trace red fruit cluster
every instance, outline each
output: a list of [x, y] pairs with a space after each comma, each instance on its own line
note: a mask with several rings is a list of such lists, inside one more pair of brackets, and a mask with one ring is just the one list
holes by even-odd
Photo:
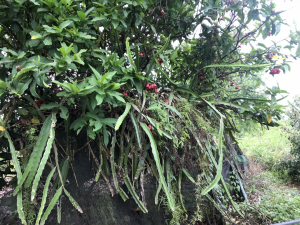
[[164, 14], [165, 13], [164, 10], [161, 10], [161, 13]]
[[157, 85], [156, 84], [152, 84], [148, 83], [146, 85], [146, 89], [151, 92], [156, 91], [156, 93], [158, 93], [156, 87], [157, 89]]
[[153, 129], [151, 125], [148, 125], [148, 127], [151, 131]]
[[269, 59], [272, 59], [273, 57], [273, 55], [271, 55], [270, 54]]
[[165, 104], [169, 104], [169, 101], [167, 100], [166, 99]]
[[142, 57], [144, 56], [143, 53], [140, 53], [139, 56]]
[[199, 75], [198, 80], [201, 80], [201, 82], [204, 78], [205, 80], [205, 77], [203, 73], [201, 72], [199, 72]]
[[235, 89], [239, 89], [238, 85], [237, 87], [236, 85]]
[[121, 90], [123, 91], [123, 95], [128, 96], [129, 90], [125, 91], [125, 88], [123, 86]]
[[232, 81], [230, 85], [230, 86], [234, 86], [234, 81]]
[[163, 61], [161, 58], [157, 58], [157, 62], [158, 61], [160, 65], [164, 62]]
[[46, 102], [42, 99], [39, 100], [34, 102], [39, 106], [43, 105], [41, 104], [46, 104]]
[[277, 69], [272, 69], [269, 74], [279, 74], [280, 73], [280, 69], [276, 68]]

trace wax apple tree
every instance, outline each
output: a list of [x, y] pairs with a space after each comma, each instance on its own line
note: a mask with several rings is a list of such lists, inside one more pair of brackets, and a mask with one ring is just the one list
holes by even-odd
[[[297, 30], [287, 35], [285, 42], [271, 44], [257, 43], [257, 38], [267, 39], [279, 33], [282, 26], [287, 26], [282, 16], [284, 12], [278, 12], [274, 3], [263, 0], [226, 1], [216, 0], [189, 1], [139, 0], [100, 0], [96, 1], [46, 0], [19, 1], [1, 0], [0, 11], [0, 104], [1, 110], [0, 121], [0, 158], [12, 164], [7, 164], [11, 173], [16, 173], [14, 194], [17, 198], [18, 214], [23, 224], [29, 223], [28, 214], [23, 208], [25, 193], [31, 201], [37, 201], [39, 207], [33, 222], [37, 224], [44, 224], [53, 208], [63, 195], [67, 196], [79, 213], [86, 213], [80, 207], [64, 185], [71, 164], [76, 157], [76, 152], [70, 144], [70, 138], [85, 132], [88, 136], [87, 146], [95, 142], [100, 148], [89, 148], [97, 168], [94, 175], [96, 183], [100, 179], [105, 179], [112, 195], [119, 194], [123, 199], [134, 198], [141, 211], [147, 213], [144, 195], [137, 191], [139, 187], [145, 185], [140, 177], [149, 172], [158, 180], [157, 203], [159, 194], [164, 197], [168, 209], [173, 215], [172, 224], [177, 224], [186, 219], [187, 213], [180, 190], [181, 179], [184, 175], [192, 182], [199, 184], [201, 179], [200, 195], [209, 198], [224, 216], [226, 212], [220, 205], [233, 205], [234, 213], [245, 216], [232, 199], [221, 175], [223, 156], [223, 133], [229, 133], [233, 138], [236, 131], [233, 119], [235, 115], [247, 120], [253, 119], [265, 126], [275, 126], [283, 107], [277, 104], [277, 94], [285, 92], [278, 88], [268, 89], [263, 99], [249, 94], [259, 86], [249, 85], [243, 81], [267, 70], [267, 75], [282, 76], [290, 69], [288, 59], [296, 59], [300, 53], [298, 46], [300, 40]], [[68, 146], [63, 150], [55, 137], [56, 130], [63, 127], [66, 131]], [[193, 165], [202, 170], [201, 178], [192, 177], [189, 171]], [[216, 189], [223, 189], [223, 197], [215, 194], [213, 198], [208, 194]], [[285, 55], [281, 53], [281, 48], [291, 48], [291, 55]], [[113, 186], [108, 181], [109, 177], [113, 177]], [[61, 210], [59, 203], [56, 211]]]

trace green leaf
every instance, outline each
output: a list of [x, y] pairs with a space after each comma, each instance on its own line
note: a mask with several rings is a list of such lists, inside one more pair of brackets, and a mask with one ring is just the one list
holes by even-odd
[[90, 65], [89, 66], [92, 70], [94, 74], [95, 75], [97, 80], [101, 80], [102, 77], [98, 71]]
[[30, 92], [32, 95], [33, 96], [38, 99], [41, 97], [36, 93], [36, 80], [33, 80], [33, 81], [30, 86]]
[[17, 74], [14, 75], [13, 80], [15, 80], [21, 75], [34, 69], [38, 67], [37, 66], [33, 66], [33, 67], [24, 68], [20, 70]]
[[161, 180], [165, 193], [167, 197], [170, 209], [173, 211], [175, 210], [175, 202], [174, 198], [169, 191], [169, 190], [166, 183], [163, 172], [162, 167], [160, 162], [159, 153], [157, 149], [156, 141], [155, 140], [150, 130], [146, 124], [142, 123], [140, 123], [141, 126], [149, 138], [151, 145], [152, 151], [159, 175], [159, 179]]
[[63, 22], [59, 25], [60, 32], [61, 31], [62, 32], [64, 28], [70, 25], [71, 23], [71, 21], [65, 21]]
[[130, 103], [126, 103], [126, 107], [124, 112], [123, 113], [118, 119], [115, 126], [115, 130], [117, 131], [125, 118], [129, 112], [130, 108], [131, 108], [131, 104]]
[[42, 216], [40, 225], [44, 225], [49, 215], [59, 198], [62, 192], [62, 187], [60, 187], [57, 191], [56, 193], [49, 204], [43, 216]]
[[18, 83], [16, 91], [19, 95], [23, 95], [26, 89], [27, 91], [28, 87], [32, 80], [32, 78], [28, 79], [29, 78], [25, 79], [28, 80], [24, 83]]
[[[47, 118], [44, 122], [35, 146], [30, 156], [30, 158], [27, 164], [25, 169], [21, 180], [20, 181], [13, 194], [16, 195], [19, 191], [21, 187], [27, 177], [26, 186], [27, 188], [31, 183], [33, 179], [38, 167], [47, 141], [50, 133], [50, 131], [52, 128], [52, 115], [51, 115], [47, 117]], [[28, 178], [27, 178], [28, 173], [29, 174]]]
[[146, 109], [149, 110], [161, 110], [161, 106], [159, 104], [155, 103], [153, 104], [152, 104]]
[[131, 50], [129, 44], [129, 37], [127, 37], [126, 42], [126, 49], [127, 57], [129, 62], [136, 72], [138, 72], [137, 69], [137, 68], [132, 58], [131, 54]]
[[111, 21], [111, 22], [115, 30], [118, 26], [119, 24], [119, 21], [114, 19], [112, 20]]
[[298, 42], [298, 47], [296, 51], [296, 56], [300, 56], [300, 38]]
[[50, 110], [54, 108], [59, 107], [59, 104], [52, 102], [48, 103], [50, 104], [43, 104], [40, 106], [40, 110]]
[[37, 39], [42, 38], [42, 35], [34, 31], [31, 31], [30, 33], [32, 41], [33, 40]]
[[217, 172], [215, 177], [214, 179], [209, 186], [205, 188], [206, 189], [202, 191], [201, 195], [206, 195], [209, 191], [215, 187], [221, 178], [222, 174], [223, 157], [222, 140], [224, 127], [223, 122], [223, 118], [221, 118], [220, 121], [219, 138], [218, 148], [219, 152], [219, 159], [217, 168]]
[[52, 177], [56, 169], [56, 168], [55, 166], [49, 174], [46, 181], [43, 192], [42, 200], [38, 215], [36, 221], [36, 225], [39, 225], [39, 222], [43, 212], [48, 194], [49, 185]]
[[177, 111], [173, 106], [165, 104], [165, 107], [171, 110], [177, 114], [180, 118], [182, 117], [180, 113], [180, 112]]
[[[11, 155], [12, 161], [17, 174], [18, 184], [19, 184], [21, 180], [23, 175], [22, 176], [21, 170], [17, 157], [14, 145], [7, 130], [5, 130], [4, 133], [4, 137], [8, 139]], [[19, 216], [20, 220], [21, 218], [22, 223], [26, 225], [25, 215], [24, 214], [22, 202], [22, 192], [20, 191], [17, 196], [17, 209]]]
[[135, 26], [139, 26], [141, 24], [142, 20], [141, 14], [140, 16], [138, 13], [135, 13]]
[[102, 76], [101, 81], [102, 82], [104, 82], [106, 79], [106, 81], [110, 81], [114, 75], [115, 75], [117, 71], [112, 71], [114, 72], [108, 72]]
[[23, 209], [22, 200], [23, 202], [22, 197], [22, 192], [19, 192], [17, 196], [17, 209], [19, 216], [19, 217], [21, 220], [23, 224], [27, 225], [26, 218], [25, 220], [25, 215]]
[[126, 176], [122, 179], [124, 179], [125, 184], [127, 187], [129, 191], [133, 197], [135, 201], [139, 207], [142, 211], [142, 212], [147, 213], [148, 213], [148, 211], [141, 201], [138, 196], [134, 190], [134, 189], [128, 177], [129, 176]]
[[60, 117], [64, 119], [67, 119], [69, 116], [67, 107], [63, 106], [60, 107], [61, 110]]
[[258, 43], [258, 45], [266, 49], [268, 48], [262, 43]]
[[142, 93], [143, 89], [142, 84], [139, 78], [134, 78], [133, 81], [136, 88], [139, 93]]
[[192, 178], [191, 176], [186, 169], [183, 168], [182, 170], [189, 179], [191, 182], [196, 183], [194, 179], [193, 180], [193, 176]]
[[105, 20], [107, 18], [103, 15], [98, 16], [100, 17], [96, 17], [91, 21], [93, 22], [101, 20]]
[[5, 81], [0, 80], [0, 88], [5, 89], [6, 89], [7, 86]]
[[264, 29], [262, 34], [263, 38], [264, 39], [268, 37], [270, 30], [270, 26], [267, 26], [270, 24], [266, 24], [266, 25], [265, 29]]
[[240, 67], [255, 68], [265, 67], [267, 66], [274, 65], [270, 63], [271, 64], [264, 64], [254, 65], [238, 64], [217, 64], [206, 66], [203, 68], [208, 68], [223, 67]]
[[254, 9], [251, 13], [251, 18], [254, 20], [259, 20], [259, 11], [257, 8], [255, 11]]
[[150, 25], [153, 32], [156, 34], [156, 30], [154, 26], [152, 25]]
[[81, 21], [83, 21], [87, 18], [86, 17], [85, 13], [81, 11], [77, 11], [77, 13]]
[[82, 209], [81, 208], [78, 203], [74, 200], [67, 190], [64, 188], [64, 191], [67, 196], [74, 207], [81, 213], [83, 213]]
[[24, 108], [19, 108], [17, 111], [18, 114], [21, 115], [28, 115], [28, 113], [26, 109]]
[[132, 110], [130, 112], [130, 116], [135, 129], [138, 142], [140, 150], [142, 147], [140, 137], [138, 124], [136, 119]]

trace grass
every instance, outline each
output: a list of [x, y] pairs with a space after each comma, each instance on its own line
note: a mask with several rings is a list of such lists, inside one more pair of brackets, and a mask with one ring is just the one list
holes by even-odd
[[[284, 222], [293, 220], [300, 219], [300, 209], [299, 207], [300, 203], [299, 188], [294, 187], [289, 183], [290, 179], [287, 177], [283, 177], [276, 175], [274, 172], [266, 171], [261, 173], [254, 175], [247, 181], [247, 194], [250, 200], [250, 204], [242, 203], [239, 206], [242, 208], [246, 209], [245, 212], [248, 218], [255, 219], [249, 224], [267, 224]], [[242, 224], [247, 224], [245, 220]]]
[[291, 149], [291, 145], [289, 141], [289, 137], [286, 126], [280, 126], [263, 131], [261, 130], [251, 134], [245, 134], [239, 142], [239, 146], [246, 155], [249, 160], [250, 166], [250, 171], [245, 182], [245, 189], [250, 202], [250, 204], [243, 202], [238, 205], [244, 211], [246, 215], [245, 219], [239, 218], [240, 224], [271, 224], [300, 219], [300, 185], [292, 184], [292, 180], [287, 173], [281, 174], [276, 173], [274, 165], [282, 159], [291, 157], [289, 153]]
[[239, 142], [240, 147], [247, 156], [253, 159], [254, 163], [258, 163], [262, 165], [269, 169], [273, 167], [274, 164], [283, 158], [289, 157], [289, 153], [291, 149], [291, 145], [288, 138], [289, 136], [287, 132], [285, 131], [283, 126], [278, 127], [272, 127], [268, 130], [261, 130], [254, 133], [245, 135]]

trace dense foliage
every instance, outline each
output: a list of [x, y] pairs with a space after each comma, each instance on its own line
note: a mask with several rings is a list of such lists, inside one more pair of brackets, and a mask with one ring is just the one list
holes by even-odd
[[[273, 76], [289, 71], [288, 57], [296, 58], [300, 51], [286, 55], [279, 53], [282, 48], [296, 48], [300, 40], [297, 32], [288, 35], [286, 47], [275, 43], [270, 46], [260, 43], [248, 52], [242, 50], [259, 35], [265, 39], [280, 32], [280, 27], [286, 25], [279, 12], [275, 12], [275, 4], [266, 0], [224, 1], [215, 0], [175, 1], [137, 0], [100, 0], [96, 1], [46, 0], [17, 1], [2, 0], [0, 9], [0, 42], [1, 51], [0, 92], [1, 121], [0, 128], [2, 159], [12, 160], [17, 176], [17, 184], [13, 195], [17, 195], [19, 216], [24, 224], [30, 223], [22, 194], [30, 192], [32, 202], [39, 193], [42, 197], [35, 224], [44, 224], [49, 214], [64, 192], [78, 211], [83, 211], [64, 186], [70, 163], [77, 155], [70, 145], [70, 136], [86, 131], [90, 140], [99, 143], [100, 149], [89, 149], [93, 156], [97, 150], [95, 182], [99, 180], [100, 175], [107, 181], [107, 177], [113, 176], [114, 187], [107, 183], [112, 195], [119, 193], [125, 202], [130, 192], [141, 210], [147, 212], [143, 193], [141, 201], [136, 191], [138, 185], [144, 186], [141, 177], [149, 168], [159, 183], [156, 201], [162, 188], [168, 209], [174, 214], [171, 224], [177, 224], [185, 218], [186, 211], [180, 190], [183, 173], [192, 181], [196, 183], [188, 171], [192, 165], [200, 165], [202, 182], [199, 186], [201, 196], [206, 195], [223, 214], [227, 214], [220, 205], [233, 205], [236, 212], [243, 216], [232, 199], [221, 175], [223, 156], [222, 144], [224, 130], [232, 135], [237, 130], [233, 118], [235, 114], [243, 119], [256, 121], [265, 126], [275, 126], [283, 107], [277, 104], [279, 93], [286, 93], [277, 87], [266, 90], [265, 95], [249, 95], [260, 85], [245, 82], [248, 78], [266, 70]], [[65, 152], [56, 146], [60, 144], [55, 139], [55, 130], [65, 126], [68, 144]], [[37, 192], [41, 177], [46, 165], [52, 168], [45, 181], [43, 193]], [[211, 198], [208, 192], [223, 189], [224, 198]], [[122, 175], [128, 194], [120, 187], [118, 174]], [[48, 200], [47, 193], [52, 177], [56, 177]], [[53, 163], [49, 156], [52, 151], [56, 157]], [[35, 128], [34, 133], [28, 132], [31, 128]], [[65, 156], [61, 161], [59, 154]], [[62, 209], [58, 203], [58, 212]]]
[[287, 174], [291, 177], [296, 180], [300, 180], [300, 175], [299, 171], [300, 167], [300, 138], [299, 121], [300, 111], [299, 107], [300, 105], [299, 96], [295, 96], [293, 101], [289, 106], [287, 113], [286, 113], [288, 117], [289, 121], [290, 127], [287, 127], [285, 131], [289, 136], [289, 140], [291, 144], [290, 157], [283, 158], [280, 162], [277, 163], [276, 167], [277, 171], [281, 174]]

